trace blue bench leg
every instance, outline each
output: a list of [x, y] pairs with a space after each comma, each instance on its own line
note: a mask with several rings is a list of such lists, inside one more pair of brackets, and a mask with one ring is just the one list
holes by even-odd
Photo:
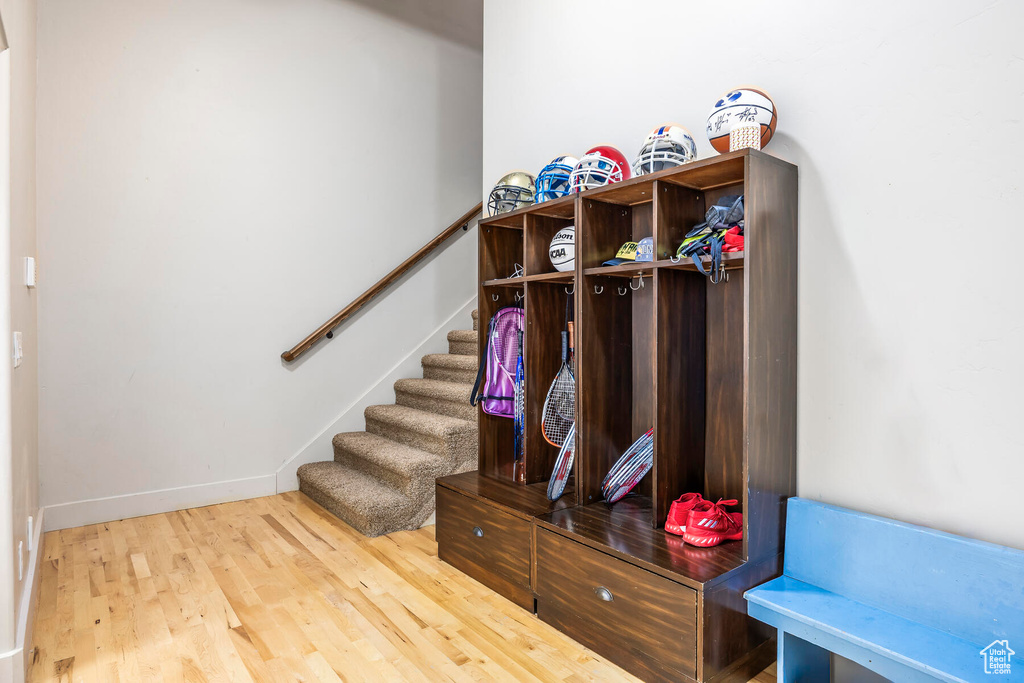
[[828, 683], [830, 679], [830, 654], [827, 650], [795, 636], [780, 630], [778, 634], [777, 679], [780, 683]]

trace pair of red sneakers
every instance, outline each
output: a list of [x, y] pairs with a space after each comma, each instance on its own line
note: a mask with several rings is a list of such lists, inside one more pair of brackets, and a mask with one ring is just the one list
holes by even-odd
[[706, 500], [698, 493], [686, 493], [672, 503], [665, 526], [667, 532], [682, 536], [685, 542], [698, 547], [712, 547], [729, 540], [743, 540], [742, 513], [730, 513], [725, 510], [725, 506], [734, 506], [738, 504], [737, 500], [719, 500], [716, 504]]

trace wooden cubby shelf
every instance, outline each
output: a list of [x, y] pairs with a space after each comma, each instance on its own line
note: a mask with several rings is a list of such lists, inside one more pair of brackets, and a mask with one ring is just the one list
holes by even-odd
[[[746, 682], [775, 658], [774, 631], [747, 616], [742, 592], [781, 573], [786, 499], [795, 494], [796, 400], [797, 168], [759, 151], [745, 149], [482, 220], [479, 235], [479, 338], [483, 349], [489, 319], [502, 306], [523, 305], [525, 316], [526, 413], [523, 485], [513, 481], [513, 420], [480, 413], [478, 471], [437, 479], [437, 535], [439, 557], [646, 681]], [[576, 446], [572, 472], [563, 497], [553, 503], [546, 498], [547, 484], [558, 450], [541, 438], [540, 419], [545, 394], [561, 362], [561, 332], [570, 295], [575, 326]], [[732, 193], [745, 195], [745, 252], [722, 255], [728, 277], [712, 283], [689, 259], [671, 260], [684, 237], [715, 201]], [[663, 529], [672, 501], [685, 492], [700, 492], [707, 500], [736, 499], [743, 516], [743, 539], [708, 548], [693, 547]], [[610, 506], [602, 500], [600, 483], [610, 467], [636, 438], [654, 428], [653, 469], [626, 498]], [[546, 254], [554, 234], [571, 224], [577, 230], [575, 271], [555, 272]], [[653, 236], [656, 261], [603, 267], [624, 242]], [[519, 266], [523, 276], [508, 278]]]

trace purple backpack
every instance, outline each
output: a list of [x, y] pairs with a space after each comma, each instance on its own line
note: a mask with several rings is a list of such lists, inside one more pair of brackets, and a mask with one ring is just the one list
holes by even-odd
[[524, 312], [522, 308], [514, 307], [507, 307], [498, 310], [491, 319], [476, 379], [470, 401], [472, 405], [482, 404], [483, 411], [488, 414], [510, 418], [514, 417], [514, 383], [518, 352], [518, 333], [524, 329]]

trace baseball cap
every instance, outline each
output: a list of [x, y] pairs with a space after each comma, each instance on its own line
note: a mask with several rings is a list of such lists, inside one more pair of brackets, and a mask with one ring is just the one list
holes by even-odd
[[613, 258], [606, 261], [601, 265], [608, 266], [614, 266], [641, 261], [653, 261], [653, 239], [649, 237], [642, 239], [638, 242], [629, 241], [624, 243]]

